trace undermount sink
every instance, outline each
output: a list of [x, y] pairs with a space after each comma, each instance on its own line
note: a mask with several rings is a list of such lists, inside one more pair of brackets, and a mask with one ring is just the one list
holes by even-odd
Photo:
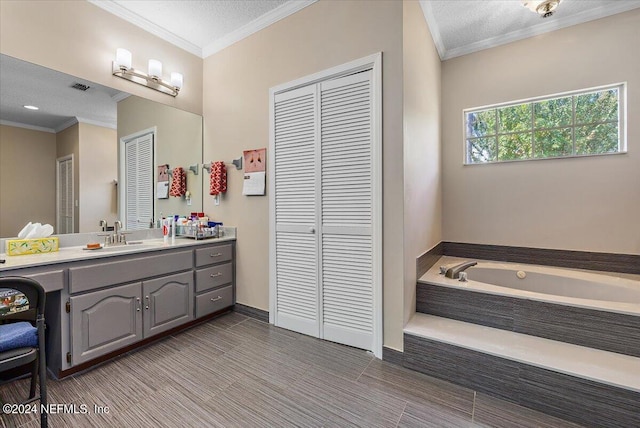
[[160, 247], [162, 244], [156, 242], [152, 243], [141, 241], [133, 241], [125, 244], [113, 245], [107, 246], [103, 246], [102, 251], [117, 251], [138, 250], [150, 248]]

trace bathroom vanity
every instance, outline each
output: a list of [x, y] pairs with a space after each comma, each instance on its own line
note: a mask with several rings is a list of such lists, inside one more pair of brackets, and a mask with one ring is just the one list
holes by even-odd
[[122, 247], [106, 247], [96, 251], [85, 250], [81, 247], [62, 248], [59, 252], [39, 255], [7, 257], [7, 264], [0, 269], [0, 276], [18, 275], [33, 278], [42, 284], [47, 293], [45, 317], [47, 326], [47, 365], [51, 373], [58, 377], [63, 377], [175, 331], [229, 309], [235, 304], [235, 236], [201, 241], [178, 239], [171, 245], [158, 240]]

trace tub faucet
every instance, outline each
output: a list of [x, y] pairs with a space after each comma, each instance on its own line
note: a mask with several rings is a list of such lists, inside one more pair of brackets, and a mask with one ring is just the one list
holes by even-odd
[[467, 261], [454, 266], [447, 269], [445, 273], [445, 277], [454, 279], [458, 279], [460, 275], [460, 273], [465, 271], [468, 268], [477, 265], [477, 261]]

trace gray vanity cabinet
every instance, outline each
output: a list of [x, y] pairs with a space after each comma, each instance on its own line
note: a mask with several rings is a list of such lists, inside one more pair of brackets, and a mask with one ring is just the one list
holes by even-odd
[[234, 246], [230, 243], [225, 244], [212, 246], [195, 250], [195, 261], [196, 269], [195, 273], [196, 281], [195, 288], [196, 292], [195, 305], [196, 319], [218, 311], [235, 304], [235, 269]]
[[70, 298], [70, 317], [71, 331], [72, 365], [76, 365], [137, 342], [143, 338], [143, 327], [141, 297], [141, 283], [137, 282]]
[[150, 280], [143, 281], [143, 315], [144, 337], [149, 337], [190, 321], [194, 319], [193, 302], [193, 271]]

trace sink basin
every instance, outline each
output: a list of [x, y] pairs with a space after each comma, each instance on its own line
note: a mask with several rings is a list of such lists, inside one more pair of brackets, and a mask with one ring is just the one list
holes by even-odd
[[146, 243], [142, 241], [137, 241], [135, 242], [128, 242], [127, 244], [121, 245], [104, 246], [101, 250], [102, 251], [116, 252], [121, 251], [130, 251], [141, 250], [151, 248], [158, 248], [163, 244], [155, 243]]

